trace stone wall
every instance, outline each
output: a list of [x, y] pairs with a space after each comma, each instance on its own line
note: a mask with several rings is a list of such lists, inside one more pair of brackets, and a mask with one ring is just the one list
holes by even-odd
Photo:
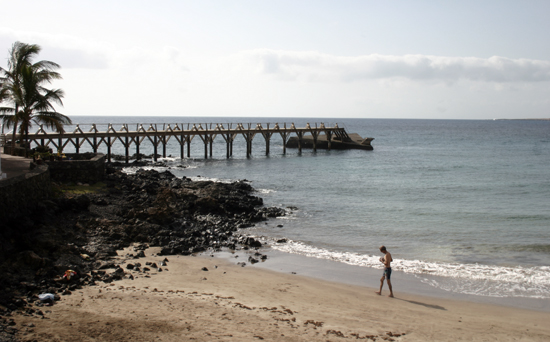
[[83, 153], [85, 154], [66, 154], [67, 158], [62, 161], [48, 161], [47, 163], [50, 169], [50, 176], [52, 180], [62, 182], [69, 182], [94, 183], [103, 180], [105, 172], [105, 155], [103, 154]]
[[[15, 153], [13, 153], [14, 156], [20, 156], [25, 157], [25, 155], [26, 149], [22, 147], [15, 147]], [[7, 154], [12, 155], [12, 148], [11, 146], [6, 145], [4, 146], [3, 147], [3, 153]]]
[[25, 215], [34, 210], [40, 201], [50, 196], [51, 192], [50, 174], [47, 165], [40, 165], [32, 170], [32, 171], [16, 177], [5, 179], [0, 181], [0, 220], [10, 220]]

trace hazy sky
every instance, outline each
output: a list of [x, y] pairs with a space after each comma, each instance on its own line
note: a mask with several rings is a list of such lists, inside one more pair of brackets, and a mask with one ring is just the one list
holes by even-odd
[[9, 47], [17, 40], [41, 45], [43, 50], [39, 58], [59, 62], [64, 79], [54, 85], [66, 91], [64, 115], [82, 115], [235, 116], [480, 119], [505, 118], [550, 118], [550, 0], [403, 1], [382, 0], [372, 1], [321, 0], [261, 1], [202, 0], [198, 1], [30, 1], [2, 1], [0, 19], [0, 66], [6, 67]]

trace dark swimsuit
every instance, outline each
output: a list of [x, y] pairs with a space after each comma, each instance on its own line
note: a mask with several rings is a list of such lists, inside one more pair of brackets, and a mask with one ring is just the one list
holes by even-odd
[[387, 278], [386, 279], [390, 280], [392, 271], [391, 267], [385, 267], [384, 270], [383, 277]]

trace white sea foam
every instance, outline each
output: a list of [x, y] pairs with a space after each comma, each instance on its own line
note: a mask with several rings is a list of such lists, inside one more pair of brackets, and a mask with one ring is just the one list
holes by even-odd
[[139, 170], [153, 170], [153, 169], [160, 172], [164, 172], [164, 171], [168, 170], [168, 167], [148, 166], [138, 166], [140, 167], [134, 166], [129, 166], [131, 167], [126, 167], [122, 168], [122, 172], [126, 173], [127, 174], [134, 174]]
[[[392, 269], [416, 275], [422, 282], [447, 291], [478, 295], [497, 297], [517, 297], [550, 298], [550, 266], [526, 267], [506, 267], [490, 265], [429, 262], [420, 260], [413, 260], [395, 259], [392, 265]], [[308, 245], [304, 243], [290, 240], [286, 243], [271, 243], [272, 248], [279, 251], [335, 261], [362, 267], [382, 268], [378, 255], [365, 255], [354, 253], [333, 251]]]
[[231, 179], [214, 178], [199, 176], [196, 177], [186, 177], [194, 181], [210, 181], [222, 183], [228, 183], [226, 184], [232, 183], [235, 181]]
[[174, 162], [180, 160], [182, 160], [178, 157], [163, 157], [161, 158], [157, 158], [158, 161]]
[[268, 189], [258, 189], [255, 191], [261, 194], [267, 194], [276, 192], [276, 190]]
[[294, 216], [280, 216], [278, 217], [277, 218], [277, 219], [284, 220], [294, 220], [298, 219]]

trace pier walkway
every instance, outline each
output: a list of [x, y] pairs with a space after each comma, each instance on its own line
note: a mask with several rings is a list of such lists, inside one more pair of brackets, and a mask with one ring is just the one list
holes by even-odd
[[[120, 128], [116, 130], [113, 124], [108, 124], [106, 130], [102, 131], [98, 129], [96, 124], [76, 125], [73, 131], [60, 133], [46, 131], [41, 124], [37, 132], [28, 134], [28, 141], [31, 147], [36, 146], [46, 146], [55, 151], [64, 150], [67, 146], [74, 147], [77, 154], [84, 145], [89, 145], [95, 154], [102, 145], [107, 146], [107, 159], [111, 162], [111, 148], [115, 142], [121, 142], [125, 150], [125, 159], [127, 164], [130, 156], [130, 148], [134, 146], [138, 160], [140, 155], [140, 146], [146, 139], [152, 143], [154, 159], [156, 162], [159, 148], [163, 151], [161, 156], [166, 157], [166, 145], [171, 138], [176, 139], [180, 146], [180, 158], [184, 158], [184, 147], [187, 147], [187, 157], [190, 158], [192, 140], [198, 136], [204, 145], [204, 158], [212, 157], [212, 145], [216, 137], [220, 136], [226, 141], [226, 158], [232, 157], [233, 151], [233, 142], [237, 136], [243, 135], [246, 145], [246, 156], [250, 158], [252, 151], [252, 142], [255, 136], [259, 134], [264, 138], [266, 144], [265, 151], [268, 156], [270, 152], [270, 141], [273, 135], [280, 135], [283, 141], [283, 153], [286, 153], [287, 143], [291, 136], [296, 136], [298, 149], [302, 152], [304, 134], [309, 136], [313, 150], [317, 149], [317, 141], [320, 136], [330, 150], [333, 142], [339, 142], [352, 141], [344, 128], [335, 124], [330, 128], [323, 123], [311, 125], [307, 123], [305, 127], [295, 127], [294, 123], [270, 124], [253, 123], [221, 124], [212, 123], [198, 124], [175, 124], [161, 124], [162, 128], [157, 124], [146, 125], [136, 123], [135, 130], [130, 130], [129, 124], [120, 124]], [[22, 138], [17, 134], [17, 139]]]

